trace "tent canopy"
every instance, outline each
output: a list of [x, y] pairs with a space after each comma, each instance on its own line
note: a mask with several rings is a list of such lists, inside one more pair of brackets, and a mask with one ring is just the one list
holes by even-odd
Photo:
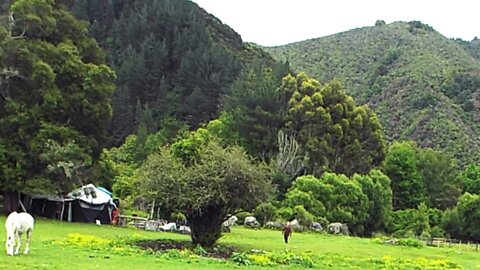
[[35, 215], [67, 221], [92, 223], [99, 219], [102, 224], [110, 224], [112, 220], [112, 211], [117, 206], [113, 203], [113, 199], [110, 192], [105, 189], [100, 187], [96, 187], [92, 184], [88, 184], [70, 192], [67, 196], [45, 195], [34, 195], [26, 196], [29, 198], [28, 211]]
[[96, 187], [92, 184], [88, 184], [69, 193], [67, 196], [77, 199], [87, 203], [96, 205], [101, 204], [108, 204], [114, 206], [116, 205], [113, 202], [112, 193], [102, 187]]

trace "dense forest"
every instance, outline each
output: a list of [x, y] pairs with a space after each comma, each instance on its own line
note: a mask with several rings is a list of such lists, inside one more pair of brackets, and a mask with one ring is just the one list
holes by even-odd
[[370, 236], [376, 232], [405, 236], [447, 236], [480, 241], [476, 208], [480, 202], [480, 168], [478, 164], [478, 92], [480, 84], [477, 39], [471, 42], [448, 40], [430, 27], [419, 22], [386, 24], [380, 21], [373, 27], [353, 30], [331, 36], [264, 50], [257, 45], [244, 43], [235, 31], [188, 0], [107, 1], [81, 0], [13, 0], [1, 5], [0, 50], [0, 187], [4, 195], [6, 211], [15, 210], [8, 199], [18, 193], [64, 194], [84, 184], [93, 183], [109, 188], [122, 202], [122, 211], [143, 215], [154, 200], [156, 217], [187, 222], [192, 227], [192, 242], [211, 247], [221, 235], [221, 224], [231, 213], [243, 217], [253, 214], [263, 225], [268, 221], [297, 219], [306, 229], [313, 223], [344, 222], [355, 236]]
[[128, 135], [137, 131], [141, 123], [145, 124], [148, 134], [158, 131], [162, 122], [168, 122], [173, 119], [194, 128], [205, 122], [218, 117], [221, 96], [225, 94], [229, 85], [237, 78], [243, 68], [257, 66], [274, 66], [274, 61], [270, 56], [258, 48], [243, 43], [239, 35], [214, 17], [208, 14], [193, 3], [182, 1], [153, 0], [145, 1], [134, 1], [118, 0], [114, 1], [76, 0], [71, 8], [78, 18], [86, 20], [90, 23], [90, 32], [107, 54], [108, 63], [117, 73], [117, 91], [112, 98], [114, 113], [110, 129], [112, 136], [112, 145], [118, 145]]

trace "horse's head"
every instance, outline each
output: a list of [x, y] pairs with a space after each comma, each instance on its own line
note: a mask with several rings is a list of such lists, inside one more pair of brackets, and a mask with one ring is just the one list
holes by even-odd
[[7, 231], [6, 248], [7, 255], [11, 255], [12, 257], [14, 254], [14, 246], [15, 242], [14, 237], [14, 233], [12, 232]]

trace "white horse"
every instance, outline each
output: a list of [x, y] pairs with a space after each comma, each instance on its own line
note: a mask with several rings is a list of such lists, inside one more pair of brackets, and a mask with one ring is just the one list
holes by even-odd
[[30, 214], [26, 213], [21, 213], [13, 212], [7, 217], [5, 225], [7, 236], [6, 245], [6, 249], [7, 255], [11, 255], [18, 254], [21, 246], [21, 240], [22, 234], [26, 233], [27, 237], [26, 246], [24, 251], [24, 255], [29, 253], [29, 246], [32, 234], [34, 227], [34, 219]]

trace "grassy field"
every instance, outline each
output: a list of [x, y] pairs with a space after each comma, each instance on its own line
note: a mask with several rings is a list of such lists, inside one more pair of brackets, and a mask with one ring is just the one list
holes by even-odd
[[[394, 246], [382, 244], [375, 240], [319, 234], [301, 233], [294, 233], [289, 244], [284, 244], [280, 231], [262, 230], [250, 230], [242, 228], [235, 228], [221, 239], [220, 243], [225, 246], [233, 246], [240, 253], [228, 260], [201, 257], [194, 251], [182, 251], [156, 252], [149, 250], [143, 250], [130, 244], [134, 240], [167, 239], [178, 241], [189, 241], [189, 236], [168, 233], [152, 232], [127, 228], [117, 228], [109, 226], [98, 226], [89, 224], [65, 223], [48, 220], [37, 219], [34, 235], [31, 246], [31, 254], [7, 257], [4, 244], [5, 232], [4, 225], [0, 227], [2, 242], [0, 249], [0, 269], [18, 270], [35, 269], [180, 269], [303, 269], [308, 266], [317, 269], [480, 269], [480, 253], [452, 248]], [[251, 249], [266, 251], [252, 254]], [[0, 223], [4, 224], [5, 218], [1, 217]]]

